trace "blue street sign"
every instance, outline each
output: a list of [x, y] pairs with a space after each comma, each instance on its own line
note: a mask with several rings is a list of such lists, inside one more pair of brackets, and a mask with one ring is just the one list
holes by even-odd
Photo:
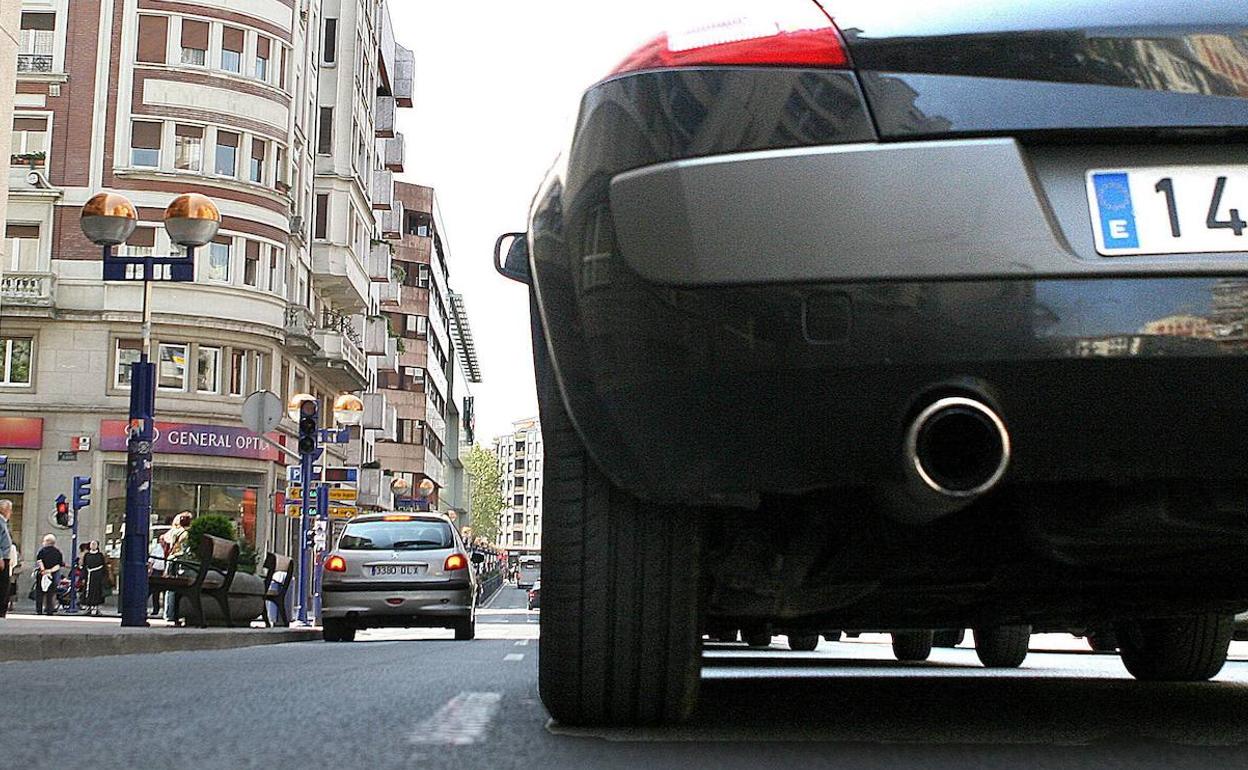
[[350, 442], [350, 431], [346, 428], [340, 429], [322, 429], [320, 435], [320, 442], [326, 444], [345, 444]]

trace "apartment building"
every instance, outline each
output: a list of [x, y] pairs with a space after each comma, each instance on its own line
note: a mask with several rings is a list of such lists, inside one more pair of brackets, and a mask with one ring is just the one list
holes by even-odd
[[505, 507], [499, 515], [500, 544], [510, 552], [531, 553], [539, 552], [541, 547], [541, 533], [543, 450], [541, 427], [537, 417], [514, 422], [512, 433], [494, 438], [494, 450], [499, 459]]
[[[102, 282], [101, 252], [80, 234], [79, 207], [103, 189], [122, 192], [138, 207], [141, 225], [123, 248], [132, 254], [175, 252], [160, 224], [164, 207], [177, 193], [198, 192], [213, 198], [223, 214], [219, 236], [197, 253], [195, 282], [154, 286], [153, 352], [158, 378], [153, 516], [163, 522], [181, 510], [231, 515], [251, 545], [290, 551], [294, 525], [279, 513], [286, 460], [240, 426], [242, 399], [256, 390], [317, 395], [328, 426], [333, 398], [344, 391], [366, 394], [371, 408], [350, 445], [329, 448], [328, 462], [361, 465], [363, 505], [390, 506], [389, 482], [376, 448], [397, 437], [397, 411], [376, 388], [378, 376], [399, 371], [398, 337], [389, 333], [380, 302], [397, 288], [391, 270], [392, 245], [401, 239], [404, 211], [393, 196], [393, 174], [404, 168], [404, 141], [394, 129], [394, 110], [412, 106], [413, 56], [396, 43], [387, 5], [379, 0], [117, 0], [21, 0], [5, 236], [0, 252], [0, 451], [11, 457], [8, 498], [15, 503], [14, 529], [24, 554], [36, 551], [56, 495], [67, 493], [76, 474], [95, 478], [95, 503], [82, 514], [82, 537], [99, 539], [110, 554], [119, 552], [124, 507], [125, 439], [130, 363], [138, 357], [142, 286]], [[291, 444], [286, 427], [273, 437]]]
[[[397, 409], [397, 437], [395, 442], [377, 445], [378, 461], [407, 482], [406, 488], [415, 491], [426, 478], [435, 485], [427, 501], [431, 508], [456, 512], [457, 519], [468, 515], [468, 498], [461, 456], [473, 445], [475, 427], [470, 383], [480, 382], [480, 370], [462, 297], [449, 289], [451, 253], [433, 188], [398, 182], [394, 186], [396, 207], [402, 211], [401, 235], [393, 241], [392, 269], [395, 279], [382, 299], [381, 310], [387, 324], [400, 340], [399, 369], [379, 374], [378, 388]], [[400, 503], [416, 507], [417, 501], [410, 497]]]

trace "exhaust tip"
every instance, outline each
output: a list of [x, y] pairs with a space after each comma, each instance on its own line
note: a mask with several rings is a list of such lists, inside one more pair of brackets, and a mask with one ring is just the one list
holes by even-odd
[[908, 465], [925, 487], [943, 496], [951, 498], [974, 498], [987, 492], [997, 485], [1005, 475], [1011, 456], [1009, 433], [1002, 419], [991, 407], [976, 399], [958, 396], [940, 398], [922, 410], [912, 423], [908, 432], [906, 448]]

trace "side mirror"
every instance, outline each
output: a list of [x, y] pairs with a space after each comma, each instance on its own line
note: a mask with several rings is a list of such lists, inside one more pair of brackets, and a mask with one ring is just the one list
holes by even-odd
[[[497, 272], [507, 278], [526, 284], [532, 283], [529, 271], [529, 253], [527, 239], [527, 233], [506, 233], [497, 239], [494, 251], [494, 264]], [[504, 259], [504, 246], [506, 246], [506, 255]]]
[[485, 555], [479, 552], [475, 552], [471, 554], [471, 559], [472, 563], [477, 564], [481, 564], [485, 562]]

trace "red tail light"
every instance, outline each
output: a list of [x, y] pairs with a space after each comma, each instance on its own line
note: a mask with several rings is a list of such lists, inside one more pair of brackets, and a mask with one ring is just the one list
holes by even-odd
[[447, 557], [444, 564], [444, 571], [454, 571], [466, 569], [468, 565], [468, 559], [462, 554], [456, 553]]
[[328, 572], [346, 572], [347, 568], [345, 560], [342, 556], [335, 555], [328, 558], [324, 565], [324, 570]]
[[611, 74], [615, 75], [642, 70], [692, 66], [732, 65], [779, 66], [824, 68], [846, 68], [850, 65], [847, 50], [832, 20], [815, 0], [773, 0], [767, 3], [754, 3], [758, 10], [724, 17], [720, 20], [662, 34], [627, 57]]

